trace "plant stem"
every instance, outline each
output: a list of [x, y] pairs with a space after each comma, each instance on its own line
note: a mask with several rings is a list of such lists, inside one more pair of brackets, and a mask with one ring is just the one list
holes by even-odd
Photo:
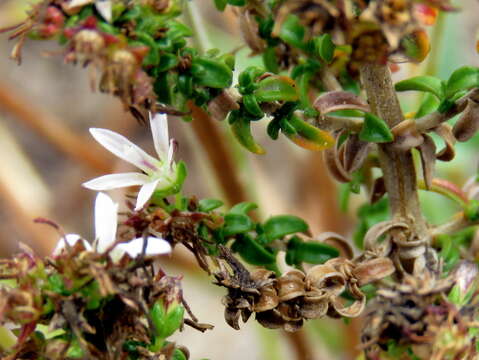
[[[427, 227], [425, 220], [421, 212], [418, 195], [416, 174], [411, 151], [402, 151], [392, 148], [390, 143], [379, 145], [379, 158], [388, 195], [393, 218], [409, 223], [411, 230], [416, 237], [422, 238], [426, 235]], [[362, 84], [366, 92], [372, 112], [381, 118], [392, 128], [404, 119], [393, 85], [388, 65], [365, 63], [360, 66], [360, 73]]]

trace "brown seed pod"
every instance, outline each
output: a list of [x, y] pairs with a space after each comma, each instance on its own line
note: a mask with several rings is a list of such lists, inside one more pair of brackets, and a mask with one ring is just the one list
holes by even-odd
[[285, 319], [284, 321], [281, 316], [278, 312], [273, 310], [268, 310], [270, 311], [261, 312], [256, 314], [256, 320], [263, 326], [270, 329], [277, 329], [282, 328], [285, 323]]
[[463, 142], [468, 140], [476, 133], [479, 128], [479, 103], [476, 102], [468, 98], [466, 108], [459, 119], [454, 126], [452, 131], [455, 137], [458, 141]]
[[332, 232], [325, 232], [317, 236], [314, 240], [321, 242], [336, 248], [340, 251], [340, 256], [349, 259], [353, 258], [353, 251], [350, 244], [348, 243], [347, 239], [340, 235], [336, 233]]
[[338, 271], [332, 266], [327, 264], [323, 264], [321, 265], [317, 265], [311, 268], [308, 272], [306, 276], [306, 288], [317, 292], [322, 291], [326, 292], [329, 296], [342, 294], [346, 287], [346, 278]]
[[358, 135], [353, 134], [349, 136], [344, 145], [344, 151], [343, 160], [344, 168], [348, 173], [352, 173], [361, 168], [371, 148], [371, 143], [363, 141], [359, 139]]
[[359, 299], [355, 301], [349, 306], [345, 306], [343, 299], [339, 296], [333, 297], [331, 300], [331, 304], [333, 308], [339, 315], [351, 318], [359, 316], [363, 311], [365, 307], [366, 303], [366, 298], [362, 293]]
[[424, 140], [422, 134], [417, 130], [415, 121], [410, 119], [401, 122], [392, 128], [391, 131], [394, 137], [394, 141], [392, 145], [396, 150], [406, 151], [419, 146], [423, 143]]
[[325, 114], [336, 111], [343, 110], [358, 110], [366, 112], [370, 111], [369, 105], [361, 98], [354, 94], [350, 92], [342, 91], [332, 91], [323, 94], [318, 97], [313, 104], [314, 108], [320, 112], [320, 114]]
[[435, 164], [436, 157], [435, 155], [436, 151], [436, 147], [434, 142], [430, 136], [426, 134], [423, 134], [424, 141], [418, 148], [419, 152], [420, 151], [423, 175], [424, 180], [426, 187], [426, 189], [430, 189], [433, 181]]
[[281, 276], [278, 280], [277, 285], [279, 300], [281, 302], [287, 301], [303, 295], [305, 291], [304, 288], [304, 281], [305, 277], [304, 273], [298, 270], [291, 270]]
[[323, 151], [324, 160], [332, 176], [338, 181], [343, 183], [352, 181], [351, 180], [350, 174], [346, 171], [342, 162], [342, 158], [341, 154], [339, 150], [338, 140], [341, 135], [344, 131], [340, 131], [336, 133], [336, 142], [334, 146]]
[[389, 258], [381, 257], [382, 258], [377, 258], [358, 264], [352, 271], [353, 276], [357, 279], [358, 283], [356, 284], [360, 287], [367, 284], [374, 282], [390, 275], [395, 272], [395, 268], [393, 262]]
[[274, 309], [278, 306], [279, 302], [279, 297], [275, 288], [273, 284], [271, 284], [261, 288], [260, 292], [261, 294], [259, 299], [254, 303], [253, 310], [256, 312], [261, 312]]
[[391, 220], [389, 221], [381, 222], [371, 227], [365, 235], [364, 240], [364, 245], [365, 249], [370, 250], [376, 252], [380, 256], [387, 256], [391, 249], [391, 242], [386, 239], [380, 243], [378, 241], [380, 237], [393, 229], [397, 228], [408, 229], [409, 227], [406, 223], [395, 220]]
[[322, 297], [315, 296], [311, 297], [305, 296], [299, 310], [302, 317], [309, 319], [316, 319], [321, 318], [325, 316], [328, 310], [328, 299], [325, 292]]
[[436, 158], [442, 161], [450, 161], [454, 158], [455, 154], [454, 144], [456, 140], [452, 132], [450, 124], [443, 123], [436, 127], [434, 131], [444, 140], [445, 144], [445, 148], [440, 151], [440, 152], [436, 154]]

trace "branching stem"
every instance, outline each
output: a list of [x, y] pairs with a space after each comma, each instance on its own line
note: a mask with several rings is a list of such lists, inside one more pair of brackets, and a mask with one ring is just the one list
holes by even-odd
[[[394, 149], [389, 143], [379, 145], [379, 158], [388, 195], [393, 218], [400, 219], [410, 224], [411, 229], [415, 236], [422, 238], [426, 235], [427, 226], [420, 209], [418, 194], [416, 174], [411, 151], [402, 151]], [[389, 68], [385, 65], [364, 63], [360, 69], [361, 80], [366, 93], [372, 112], [384, 120], [391, 128], [404, 120], [395, 90], [393, 86]]]

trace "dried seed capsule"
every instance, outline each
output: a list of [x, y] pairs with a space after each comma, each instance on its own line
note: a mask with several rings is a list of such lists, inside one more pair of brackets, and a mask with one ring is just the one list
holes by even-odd
[[476, 102], [468, 98], [466, 108], [459, 119], [456, 123], [453, 128], [453, 133], [455, 138], [459, 141], [463, 142], [469, 140], [476, 132], [479, 128], [479, 103]]
[[279, 302], [279, 298], [276, 290], [272, 284], [271, 284], [264, 287], [260, 289], [261, 295], [257, 302], [255, 302], [253, 309], [256, 312], [261, 312], [274, 309], [278, 306]]
[[280, 302], [287, 301], [303, 295], [305, 291], [304, 288], [304, 280], [305, 276], [304, 273], [298, 270], [291, 270], [285, 274], [280, 277], [277, 284], [279, 299]]
[[317, 319], [325, 316], [328, 310], [328, 299], [325, 292], [322, 296], [316, 296], [308, 297], [310, 296], [305, 296], [303, 301], [300, 306], [300, 312], [301, 316], [307, 319]]
[[382, 257], [380, 258], [376, 258], [360, 264], [356, 266], [352, 272], [353, 276], [358, 280], [358, 286], [362, 286], [373, 282], [381, 279], [394, 273], [395, 269], [393, 262], [388, 258]]
[[346, 285], [346, 281], [345, 277], [332, 266], [327, 264], [322, 265], [317, 265], [311, 268], [308, 272], [306, 279], [306, 288], [315, 291], [324, 291], [331, 295], [336, 295], [342, 293], [345, 289]]

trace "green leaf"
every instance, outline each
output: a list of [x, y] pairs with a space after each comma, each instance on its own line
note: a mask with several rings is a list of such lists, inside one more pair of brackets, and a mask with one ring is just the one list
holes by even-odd
[[279, 38], [290, 45], [301, 49], [305, 49], [306, 45], [303, 40], [305, 35], [305, 31], [304, 27], [300, 24], [298, 16], [290, 14], [286, 19], [282, 25], [281, 30], [280, 28]]
[[276, 263], [276, 256], [258, 243], [250, 236], [246, 234], [241, 234], [236, 240], [232, 246], [232, 250], [239, 253], [242, 258], [247, 262], [253, 265], [262, 266]]
[[200, 57], [197, 57], [193, 59], [191, 67], [191, 72], [196, 83], [208, 87], [222, 89], [230, 86], [232, 82], [232, 70], [225, 64], [219, 61], [214, 60]]
[[321, 58], [323, 60], [327, 63], [330, 63], [333, 59], [335, 49], [335, 45], [333, 42], [330, 34], [324, 34], [319, 37], [315, 39], [314, 40], [314, 44], [315, 50], [317, 53]]
[[236, 111], [232, 111], [229, 116], [229, 120], [233, 134], [240, 144], [253, 153], [261, 155], [265, 153], [265, 151], [260, 145], [256, 143], [252, 135], [251, 130], [251, 120], [244, 118]]
[[479, 220], [479, 201], [477, 200], [470, 200], [465, 209], [464, 210], [464, 214], [466, 218], [470, 221], [475, 221]]
[[243, 96], [242, 101], [244, 107], [247, 112], [255, 118], [262, 119], [260, 118], [264, 117], [264, 113], [258, 103], [255, 96], [256, 95], [250, 94]]
[[279, 135], [279, 131], [281, 130], [281, 122], [276, 119], [272, 119], [274, 120], [271, 120], [267, 127], [267, 132], [271, 139], [275, 140], [277, 139]]
[[230, 209], [228, 213], [232, 214], [236, 214], [245, 215], [251, 211], [257, 209], [258, 207], [256, 203], [250, 202], [242, 202], [235, 205]]
[[172, 360], [187, 360], [187, 358], [183, 352], [180, 349], [176, 348], [175, 349], [173, 355]]
[[304, 241], [295, 236], [288, 242], [287, 250], [287, 254], [286, 258], [289, 265], [298, 265], [304, 262], [312, 264], [321, 264], [331, 259], [339, 256], [339, 250], [333, 247], [320, 242], [310, 241]]
[[293, 126], [296, 131], [297, 135], [290, 134], [286, 134], [290, 139], [298, 145], [309, 150], [317, 151], [329, 148], [334, 145], [334, 139], [330, 133], [326, 131], [320, 129], [300, 119], [297, 116], [293, 115], [288, 119], [289, 124]]
[[165, 53], [160, 56], [157, 68], [157, 72], [158, 70], [160, 72], [169, 70], [177, 66], [179, 62], [178, 58], [175, 54]]
[[288, 101], [296, 101], [299, 96], [296, 89], [296, 85], [294, 81], [288, 77], [284, 76], [274, 75], [275, 76], [270, 76], [262, 80], [258, 83], [258, 89], [254, 93], [258, 102]]
[[309, 228], [308, 224], [300, 218], [292, 215], [279, 215], [270, 218], [264, 223], [263, 228], [268, 241], [272, 241], [276, 239], [279, 239], [287, 235], [296, 233], [301, 232], [307, 232]]
[[398, 82], [395, 86], [396, 91], [409, 91], [411, 90], [427, 92], [434, 94], [438, 99], [442, 99], [444, 96], [444, 87], [445, 85], [443, 81], [435, 77], [431, 76], [418, 76]]
[[178, 304], [174, 305], [168, 309], [165, 320], [163, 328], [157, 329], [158, 335], [162, 338], [167, 338], [173, 334], [173, 333], [179, 329], [183, 321], [184, 312], [185, 310], [183, 306]]
[[247, 215], [241, 214], [230, 213], [225, 215], [224, 219], [225, 223], [223, 229], [223, 236], [228, 237], [250, 231], [254, 228], [254, 224], [250, 218]]
[[216, 209], [220, 207], [224, 204], [222, 201], [215, 199], [201, 199], [199, 202], [199, 211], [204, 212], [209, 212]]
[[262, 55], [263, 63], [266, 69], [270, 72], [274, 73], [278, 73], [280, 69], [279, 70], [279, 65], [275, 47], [268, 47], [263, 53]]
[[429, 114], [436, 110], [437, 110], [438, 107], [440, 102], [439, 101], [434, 95], [430, 93], [426, 93], [418, 110], [415, 115], [415, 118], [419, 118]]
[[457, 92], [463, 90], [467, 90], [475, 87], [479, 87], [479, 68], [470, 66], [463, 66], [453, 72], [447, 82], [446, 89], [446, 95], [448, 98], [452, 96]]
[[[255, 88], [255, 86], [251, 87], [254, 83], [257, 77], [261, 75], [265, 72], [262, 68], [255, 66], [250, 66], [241, 72], [238, 78], [238, 83], [240, 87], [240, 91], [243, 95], [244, 94], [252, 92]], [[243, 87], [246, 91], [241, 91]]]
[[242, 6], [246, 5], [246, 0], [227, 0], [228, 4], [236, 6]]
[[365, 141], [379, 143], [389, 142], [393, 141], [394, 137], [385, 121], [375, 115], [370, 113], [366, 113], [364, 117], [364, 122], [363, 126], [359, 135], [360, 140]]

